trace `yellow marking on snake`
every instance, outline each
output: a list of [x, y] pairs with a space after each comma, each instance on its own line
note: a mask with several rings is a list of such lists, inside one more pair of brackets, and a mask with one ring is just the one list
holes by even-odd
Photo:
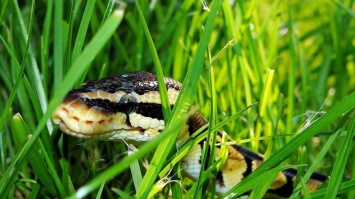
[[[58, 125], [60, 130], [72, 136], [84, 139], [119, 141], [123, 140], [127, 141], [142, 142], [148, 141], [154, 139], [165, 127], [164, 121], [162, 115], [160, 96], [157, 86], [157, 80], [155, 75], [145, 72], [134, 72], [128, 74], [118, 75], [94, 81], [85, 82], [80, 88], [71, 91], [57, 108], [52, 117], [53, 122]], [[217, 177], [216, 194], [224, 194], [239, 183], [262, 163], [263, 157], [239, 145], [228, 146], [228, 157], [218, 173]], [[181, 168], [186, 175], [192, 179], [196, 180], [203, 165], [201, 165], [202, 145], [205, 140], [192, 148], [186, 156], [181, 161]], [[283, 197], [288, 197], [292, 192], [297, 170], [291, 169], [279, 173], [267, 192]], [[183, 128], [179, 136], [178, 143], [182, 142], [207, 122], [200, 114], [196, 113], [189, 118], [187, 125], [190, 127]], [[171, 106], [173, 106], [178, 96], [181, 84], [173, 79], [165, 78], [169, 101]], [[322, 182], [326, 180], [326, 176], [319, 174], [313, 174], [311, 179], [307, 182], [307, 186], [310, 191], [318, 189]], [[210, 156], [218, 160], [219, 148], [217, 145], [215, 154]], [[221, 137], [218, 136], [216, 141], [221, 142]]]

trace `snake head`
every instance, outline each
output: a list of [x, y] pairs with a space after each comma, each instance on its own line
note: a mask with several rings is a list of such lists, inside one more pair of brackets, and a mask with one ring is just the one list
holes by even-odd
[[[162, 111], [159, 92], [157, 89], [157, 80], [153, 78], [139, 78], [140, 76], [147, 73], [139, 72], [114, 76], [94, 81], [85, 82], [82, 86], [69, 92], [62, 102], [56, 109], [52, 117], [52, 121], [58, 125], [59, 129], [63, 132], [76, 137], [87, 139], [112, 140], [122, 140], [147, 141], [152, 139], [162, 131], [165, 126]], [[169, 86], [173, 80], [167, 79], [168, 95], [172, 107], [175, 102], [178, 92], [177, 86], [181, 84], [175, 81], [172, 87]]]

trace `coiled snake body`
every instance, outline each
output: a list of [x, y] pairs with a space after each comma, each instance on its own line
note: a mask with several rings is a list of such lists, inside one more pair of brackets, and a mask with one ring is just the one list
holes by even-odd
[[[160, 98], [156, 76], [147, 72], [134, 72], [101, 79], [94, 81], [87, 81], [80, 87], [69, 92], [63, 101], [57, 108], [52, 117], [53, 122], [58, 125], [61, 131], [75, 137], [89, 139], [120, 141], [120, 140], [144, 142], [153, 139], [165, 128], [163, 117]], [[217, 174], [216, 193], [222, 194], [228, 191], [254, 170], [262, 163], [263, 157], [245, 148], [238, 145], [228, 146], [228, 156], [226, 161]], [[267, 192], [283, 197], [288, 197], [292, 193], [295, 177], [297, 173], [297, 169], [288, 169], [279, 173]], [[184, 171], [190, 178], [194, 179], [198, 178], [201, 166], [201, 154], [202, 148], [201, 144], [197, 144], [181, 161], [181, 166]], [[164, 79], [167, 88], [170, 105], [174, 105], [182, 84], [170, 78]], [[188, 123], [190, 132], [182, 132], [182, 134], [191, 134], [198, 129], [203, 126], [206, 122], [200, 114], [196, 113], [189, 118]], [[326, 176], [315, 172], [307, 183], [307, 187], [311, 191], [318, 189], [322, 182], [326, 180]]]

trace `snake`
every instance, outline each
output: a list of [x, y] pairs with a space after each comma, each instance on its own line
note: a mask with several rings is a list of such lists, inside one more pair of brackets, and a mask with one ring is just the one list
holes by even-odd
[[[96, 80], [86, 81], [78, 88], [71, 90], [53, 113], [52, 120], [59, 128], [63, 132], [71, 136], [83, 139], [108, 141], [147, 142], [153, 139], [161, 133], [165, 128], [159, 89], [156, 75], [143, 71], [138, 71], [116, 75]], [[263, 156], [248, 149], [240, 145], [227, 145], [227, 157], [220, 169], [217, 171], [215, 192], [219, 195], [223, 195], [239, 183], [247, 176], [255, 170], [263, 161]], [[278, 197], [288, 197], [292, 194], [295, 184], [297, 173], [297, 168], [291, 168], [279, 172], [267, 191], [267, 194]], [[204, 140], [197, 144], [184, 156], [180, 162], [183, 173], [193, 180], [197, 180], [202, 167], [202, 155], [203, 143], [207, 141]], [[186, 123], [187, 128], [182, 128], [177, 143], [182, 142], [207, 123], [207, 121], [200, 113], [195, 112], [188, 119]], [[169, 101], [171, 108], [173, 108], [179, 94], [182, 84], [171, 78], [165, 77], [164, 81], [167, 91]], [[308, 190], [312, 192], [318, 189], [328, 177], [325, 174], [314, 172], [306, 183]], [[219, 144], [216, 148], [214, 158], [218, 160]], [[222, 142], [221, 134], [219, 133], [217, 137], [217, 142]]]

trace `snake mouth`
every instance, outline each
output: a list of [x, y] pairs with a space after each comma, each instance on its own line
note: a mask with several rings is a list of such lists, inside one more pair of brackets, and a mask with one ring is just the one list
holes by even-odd
[[[120, 139], [120, 140], [124, 139], [133, 140], [135, 139], [135, 136], [131, 136], [134, 135], [136, 131], [137, 132], [144, 132], [144, 129], [140, 128], [122, 129], [118, 129], [101, 133], [89, 134], [83, 134], [79, 132], [75, 132], [69, 128], [68, 127], [63, 121], [59, 121], [61, 122], [57, 123], [60, 130], [65, 133], [72, 136], [83, 139], [89, 139], [96, 140], [94, 139], [101, 140], [116, 140]], [[120, 135], [121, 138], [117, 138], [118, 136], [116, 135]]]
[[124, 140], [147, 141], [152, 140], [155, 136], [159, 134], [163, 127], [157, 128], [145, 128], [139, 125], [143, 119], [135, 113], [130, 114], [130, 116], [124, 113], [119, 112], [110, 114], [104, 113], [97, 108], [88, 106], [77, 101], [76, 99], [68, 103], [64, 102], [59, 105], [52, 116], [53, 123], [57, 125], [62, 132], [75, 137], [85, 139], [107, 140], [118, 141]]

